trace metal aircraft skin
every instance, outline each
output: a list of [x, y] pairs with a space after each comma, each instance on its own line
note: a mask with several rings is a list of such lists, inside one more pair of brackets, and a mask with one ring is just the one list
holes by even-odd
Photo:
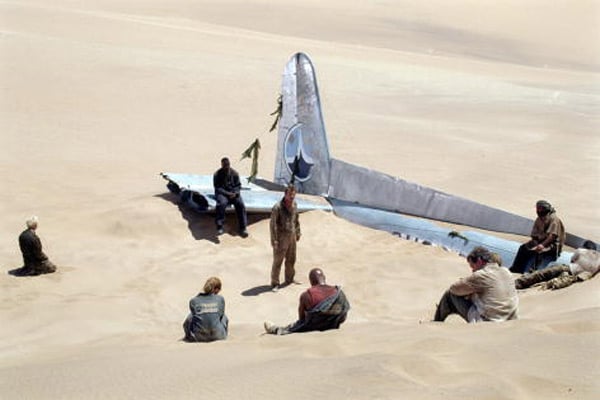
[[[465, 255], [477, 246], [483, 246], [499, 254], [506, 265], [511, 265], [520, 243], [475, 231], [463, 231], [458, 234], [447, 228], [443, 228], [428, 220], [448, 222], [493, 231], [529, 236], [533, 224], [533, 220], [403, 180], [386, 174], [350, 164], [330, 157], [314, 66], [306, 54], [296, 52], [285, 66], [282, 82], [282, 112], [278, 127], [278, 140], [274, 182], [261, 181], [277, 190], [267, 190], [264, 184], [247, 183], [240, 192], [249, 212], [268, 212], [282, 196], [281, 190], [293, 179], [298, 191], [297, 201], [300, 212], [317, 209], [332, 211], [338, 216], [361, 225], [390, 232], [404, 238], [443, 247]], [[161, 173], [162, 177], [169, 181], [167, 188], [180, 195], [183, 201], [200, 212], [213, 212], [215, 205], [212, 176], [166, 173]], [[567, 245], [579, 248], [585, 239], [567, 233]], [[572, 254], [564, 251], [558, 261], [568, 263]]]
[[[167, 173], [159, 174], [168, 181], [167, 187], [170, 191], [179, 195], [182, 202], [199, 213], [214, 213], [216, 205], [213, 182], [213, 175], [199, 175], [180, 173]], [[270, 212], [274, 204], [282, 199], [284, 186], [279, 186], [269, 182], [263, 182], [263, 186], [249, 181], [247, 177], [239, 177], [242, 184], [240, 193], [248, 213], [263, 213]], [[319, 209], [332, 212], [332, 206], [324, 199], [318, 196], [309, 196], [300, 194], [295, 198], [300, 212]], [[276, 190], [269, 190], [264, 186], [269, 186]]]

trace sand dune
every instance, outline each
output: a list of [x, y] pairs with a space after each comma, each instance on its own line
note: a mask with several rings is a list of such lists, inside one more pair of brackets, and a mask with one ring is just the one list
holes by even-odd
[[[9, 399], [232, 398], [479, 399], [595, 398], [600, 389], [600, 295], [598, 278], [555, 292], [521, 291], [521, 319], [507, 323], [468, 325], [456, 318], [442, 324], [428, 323], [443, 289], [470, 270], [458, 255], [351, 224], [323, 211], [303, 214], [297, 273], [304, 284], [266, 293], [271, 259], [267, 219], [254, 215], [247, 240], [228, 233], [217, 239], [212, 220], [179, 207], [157, 174], [162, 171], [212, 173], [222, 155], [229, 155], [240, 172], [248, 173], [251, 163], [236, 158], [256, 136], [262, 141], [260, 175], [272, 177], [276, 137], [268, 132], [285, 62], [296, 51], [308, 52], [316, 66], [331, 149], [335, 157], [531, 217], [535, 201], [543, 197], [553, 202], [569, 231], [600, 241], [600, 140], [598, 136], [600, 104], [599, 7], [596, 1], [560, 2], [423, 2], [348, 2], [120, 1], [0, 2], [1, 95], [0, 172], [4, 178], [0, 204], [3, 221], [0, 237], [0, 264], [4, 273], [22, 265], [16, 240], [28, 216], [38, 214], [45, 251], [60, 268], [55, 274], [26, 279], [0, 273], [0, 397]], [[295, 318], [298, 295], [307, 287], [307, 271], [321, 265], [332, 283], [342, 284], [352, 305], [347, 323], [338, 331], [276, 337], [262, 335], [262, 321], [290, 322]], [[188, 302], [209, 275], [221, 276], [231, 327], [228, 341], [194, 345], [180, 342]]]

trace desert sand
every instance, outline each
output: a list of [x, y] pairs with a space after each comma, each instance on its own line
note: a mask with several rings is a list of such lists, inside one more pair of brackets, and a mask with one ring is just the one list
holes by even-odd
[[[503, 323], [468, 324], [453, 318], [442, 324], [428, 322], [443, 291], [457, 278], [471, 273], [463, 257], [359, 226], [322, 211], [303, 214], [296, 271], [302, 283], [273, 293], [259, 290], [268, 283], [271, 258], [267, 219], [254, 215], [247, 240], [228, 233], [216, 240], [213, 219], [180, 209], [158, 174], [163, 171], [212, 174], [225, 154], [242, 175], [250, 172], [250, 161], [237, 158], [255, 138], [261, 139], [260, 176], [272, 178], [277, 135], [269, 132], [285, 62], [298, 50], [307, 53], [315, 64], [331, 151], [334, 157], [533, 218], [535, 200], [549, 199], [571, 233], [600, 241], [600, 4], [596, 1], [377, 1], [295, 1], [109, 0], [40, 2], [0, 0], [0, 172], [3, 184], [0, 194], [0, 397], [4, 399], [402, 399], [593, 399], [600, 393], [600, 277], [553, 293], [534, 289], [520, 292], [520, 320]], [[275, 337], [263, 334], [263, 320], [284, 324], [295, 320], [298, 295], [308, 286], [306, 275], [313, 266], [322, 266], [330, 283], [342, 285], [353, 307], [341, 330]], [[228, 341], [191, 345], [180, 340], [188, 303], [209, 276], [221, 276], [231, 326]], [[6, 273], [22, 265], [16, 238], [30, 215], [37, 215], [45, 252], [60, 269], [53, 275], [19, 278]], [[233, 214], [227, 224], [234, 230]]]

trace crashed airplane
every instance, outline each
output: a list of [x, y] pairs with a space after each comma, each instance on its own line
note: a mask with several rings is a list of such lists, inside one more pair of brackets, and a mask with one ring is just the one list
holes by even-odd
[[[440, 246], [466, 256], [475, 246], [483, 246], [499, 254], [506, 265], [511, 265], [520, 243], [477, 231], [454, 231], [436, 224], [430, 220], [440, 221], [478, 228], [483, 230], [529, 236], [533, 224], [533, 220], [463, 198], [448, 194], [375, 171], [338, 160], [330, 156], [314, 67], [307, 54], [297, 53], [291, 57], [284, 70], [282, 85], [282, 111], [278, 129], [278, 148], [273, 182], [259, 180], [243, 185], [241, 193], [248, 212], [270, 212], [273, 204], [281, 199], [283, 187], [293, 180], [298, 190], [297, 202], [300, 212], [318, 209], [332, 211], [338, 216], [361, 225], [390, 232], [403, 238]], [[160, 173], [168, 182], [167, 186], [171, 192], [178, 194], [183, 202], [199, 212], [214, 212], [215, 204], [212, 176], [169, 173]], [[577, 248], [584, 242], [583, 238], [568, 233], [566, 245]], [[572, 254], [564, 251], [558, 261], [568, 263]]]

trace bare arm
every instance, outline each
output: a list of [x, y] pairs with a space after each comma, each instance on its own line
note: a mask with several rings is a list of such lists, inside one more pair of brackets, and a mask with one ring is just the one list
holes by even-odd
[[298, 319], [300, 320], [304, 320], [306, 316], [306, 311], [309, 310], [310, 305], [311, 301], [310, 296], [308, 292], [304, 292], [300, 297], [298, 312]]
[[544, 241], [536, 245], [533, 249], [534, 250], [538, 252], [541, 252], [548, 248], [551, 244], [555, 242], [557, 238], [557, 234], [549, 234]]

